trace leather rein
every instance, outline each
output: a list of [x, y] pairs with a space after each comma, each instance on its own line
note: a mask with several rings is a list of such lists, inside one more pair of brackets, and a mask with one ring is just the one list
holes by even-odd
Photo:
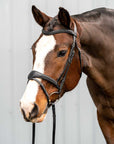
[[[53, 127], [52, 140], [52, 144], [55, 144], [55, 138], [56, 122], [56, 117], [55, 106], [55, 102], [53, 102], [50, 100], [50, 96], [55, 95], [53, 94], [57, 94], [59, 95], [58, 98], [59, 100], [61, 92], [64, 85], [67, 74], [73, 58], [75, 53], [75, 46], [78, 50], [78, 52], [80, 64], [81, 72], [80, 77], [82, 73], [81, 58], [81, 54], [80, 49], [77, 44], [76, 40], [77, 34], [77, 29], [75, 24], [74, 26], [74, 31], [65, 29], [63, 29], [52, 31], [48, 31], [42, 30], [42, 33], [45, 35], [52, 35], [61, 33], [65, 33], [69, 34], [73, 36], [73, 41], [69, 55], [66, 63], [62, 73], [61, 74], [57, 80], [55, 80], [52, 78], [48, 76], [37, 71], [34, 71], [34, 70], [30, 72], [28, 76], [28, 80], [33, 80], [37, 82], [41, 87], [47, 99], [47, 106], [44, 112], [45, 113], [50, 106], [52, 106], [53, 118]], [[52, 92], [54, 93], [48, 94], [48, 93], [43, 84], [40, 80], [39, 82], [39, 78], [44, 80], [50, 83], [55, 86], [58, 90], [59, 91]], [[33, 123], [33, 127], [32, 140], [32, 144], [36, 143], [35, 142], [35, 123]]]

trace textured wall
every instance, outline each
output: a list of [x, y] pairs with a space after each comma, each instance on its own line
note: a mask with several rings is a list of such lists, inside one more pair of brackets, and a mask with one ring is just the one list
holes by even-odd
[[[79, 13], [95, 8], [103, 6], [107, 7], [114, 8], [114, 0], [30, 0], [0, 0], [0, 68], [1, 66], [0, 75], [0, 97], [1, 95], [0, 104], [0, 144], [31, 144], [31, 123], [26, 123], [23, 119], [19, 109], [19, 101], [24, 91], [26, 85], [27, 75], [30, 72], [32, 64], [32, 56], [30, 48], [32, 44], [38, 37], [40, 33], [41, 28], [36, 24], [32, 16], [31, 11], [31, 6], [34, 4], [41, 10], [45, 12], [51, 16], [55, 16], [58, 12], [58, 7], [62, 6], [69, 10], [70, 14], [75, 14]], [[56, 105], [57, 111], [57, 123], [56, 144], [105, 144], [104, 138], [98, 125], [96, 114], [96, 109], [88, 92], [86, 85], [86, 77], [87, 76], [83, 75], [79, 84], [73, 91], [66, 94], [64, 96]], [[37, 130], [36, 144], [51, 144], [52, 116], [50, 108], [46, 120], [42, 123], [37, 125]]]

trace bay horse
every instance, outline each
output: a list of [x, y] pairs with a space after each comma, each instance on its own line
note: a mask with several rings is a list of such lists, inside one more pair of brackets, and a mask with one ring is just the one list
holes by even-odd
[[[105, 8], [100, 8], [77, 15], [70, 16], [69, 12], [65, 9], [61, 7], [59, 9], [58, 15], [52, 18], [48, 16], [42, 12], [34, 6], [32, 6], [32, 12], [36, 22], [41, 26], [42, 26], [43, 30], [40, 36], [37, 41], [33, 44], [32, 48], [33, 56], [33, 66], [32, 71], [29, 75], [29, 80], [25, 91], [20, 103], [21, 110], [25, 120], [35, 123], [36, 122], [42, 122], [46, 116], [48, 109], [54, 102], [62, 97], [64, 93], [71, 90], [75, 88], [79, 81], [81, 77], [81, 71], [87, 75], [87, 84], [89, 91], [97, 110], [98, 121], [107, 143], [108, 144], [114, 144], [114, 10]], [[68, 72], [65, 68], [68, 61], [69, 57], [72, 58], [69, 67]], [[64, 81], [61, 86], [62, 81], [64, 77]], [[57, 90], [61, 87], [61, 91]], [[72, 50], [72, 56], [70, 55]], [[60, 78], [58, 82], [56, 81]]]

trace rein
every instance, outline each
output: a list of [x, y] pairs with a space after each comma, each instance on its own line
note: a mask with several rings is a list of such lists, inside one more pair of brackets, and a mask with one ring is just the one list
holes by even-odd
[[[76, 41], [77, 33], [77, 29], [75, 24], [74, 26], [74, 31], [65, 29], [56, 30], [54, 31], [48, 31], [42, 30], [42, 33], [45, 35], [52, 35], [62, 33], [67, 33], [73, 36], [73, 41], [69, 55], [66, 63], [62, 73], [61, 74], [57, 80], [55, 80], [52, 78], [48, 76], [37, 71], [31, 71], [28, 76], [28, 80], [33, 80], [37, 82], [41, 87], [47, 99], [47, 106], [44, 112], [45, 113], [50, 106], [52, 106], [53, 120], [53, 125], [52, 140], [52, 144], [55, 144], [55, 138], [56, 122], [56, 118], [55, 103], [50, 100], [50, 96], [52, 96], [54, 94], [59, 94], [58, 98], [59, 100], [60, 96], [63, 86], [65, 82], [66, 77], [73, 58], [75, 53], [75, 46], [78, 50], [78, 52], [80, 64], [81, 71], [82, 70], [81, 61], [81, 53]], [[39, 78], [45, 80], [50, 83], [54, 85], [54, 86], [59, 90], [54, 92], [50, 94], [48, 94], [48, 93], [44, 86], [42, 82], [39, 82], [41, 81], [37, 79]], [[33, 123], [32, 134], [32, 144], [35, 144], [35, 123]], [[82, 74], [82, 71], [81, 72]], [[80, 75], [81, 77], [81, 74]]]

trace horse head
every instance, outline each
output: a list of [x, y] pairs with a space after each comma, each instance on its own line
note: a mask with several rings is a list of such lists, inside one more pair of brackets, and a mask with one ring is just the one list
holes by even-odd
[[[43, 121], [46, 115], [48, 109], [51, 105], [53, 103], [58, 99], [62, 97], [64, 93], [71, 90], [77, 85], [80, 78], [81, 70], [79, 54], [78, 55], [79, 51], [76, 46], [80, 47], [80, 41], [79, 37], [80, 33], [80, 27], [78, 23], [70, 16], [68, 11], [63, 8], [60, 8], [59, 11], [58, 15], [53, 18], [48, 16], [42, 12], [34, 6], [32, 8], [32, 12], [36, 22], [42, 27], [44, 31], [40, 36], [37, 41], [33, 44], [32, 48], [33, 58], [33, 65], [32, 72], [29, 76], [29, 80], [27, 84], [26, 89], [21, 99], [20, 104], [21, 110], [26, 121], [35, 122], [39, 122]], [[74, 45], [73, 55], [71, 63], [67, 65], [71, 49], [74, 42], [73, 36], [75, 37], [72, 33], [70, 34], [66, 32], [52, 33], [51, 35], [50, 33], [54, 31], [65, 30], [69, 30], [70, 32], [74, 32], [75, 27], [75, 25], [77, 30], [76, 32], [77, 38], [76, 36], [76, 41], [77, 45]], [[46, 95], [50, 96], [49, 97], [49, 103], [47, 100]], [[68, 71], [65, 67], [69, 66]], [[48, 32], [49, 34], [45, 34], [45, 32]], [[62, 90], [57, 90], [61, 87], [61, 89]], [[62, 86], [61, 85], [61, 81], [63, 85]], [[53, 84], [56, 83], [57, 81], [57, 84]], [[32, 79], [31, 77], [32, 74]], [[64, 78], [64, 83], [63, 81]]]

